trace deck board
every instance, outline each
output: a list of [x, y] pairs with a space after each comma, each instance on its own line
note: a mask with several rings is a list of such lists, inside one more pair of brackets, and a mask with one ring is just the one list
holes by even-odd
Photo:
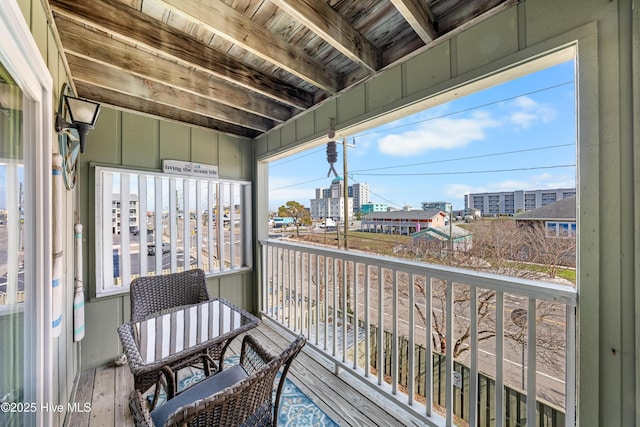
[[[91, 370], [82, 372], [78, 379], [78, 383], [74, 401], [75, 404], [84, 409], [86, 403], [91, 403], [93, 394], [95, 374], [95, 370]], [[90, 411], [82, 412], [77, 411], [73, 413], [67, 425], [69, 427], [85, 427], [89, 425], [90, 415]]]
[[[400, 414], [370, 398], [362, 389], [350, 383], [358, 380], [334, 374], [332, 362], [314, 357], [312, 348], [307, 347], [296, 357], [289, 372], [289, 378], [329, 416], [340, 426], [377, 426], [423, 425], [408, 414]], [[133, 380], [128, 365], [117, 367], [109, 366], [83, 372], [80, 376], [76, 402], [92, 401], [92, 409], [89, 420], [88, 414], [76, 413], [70, 414], [68, 426], [114, 426], [133, 425], [133, 418], [129, 412], [128, 399], [133, 387]], [[265, 321], [250, 332], [273, 353], [280, 352], [294, 337]], [[239, 353], [242, 339], [241, 335], [235, 339], [227, 351], [227, 356]]]
[[115, 425], [115, 400], [117, 392], [123, 392], [115, 389], [115, 374], [116, 370], [112, 367], [101, 367], [96, 370], [90, 424], [91, 427], [109, 427]]

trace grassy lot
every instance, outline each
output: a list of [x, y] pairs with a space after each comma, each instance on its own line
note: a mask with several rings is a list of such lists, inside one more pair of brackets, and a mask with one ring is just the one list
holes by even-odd
[[[383, 255], [395, 256], [393, 249], [396, 246], [410, 242], [411, 238], [407, 236], [365, 232], [349, 231], [347, 237], [350, 250], [351, 249]], [[320, 232], [312, 234], [303, 234], [298, 239], [302, 241], [330, 246], [337, 247], [336, 232]], [[343, 243], [343, 235], [341, 232], [340, 239], [341, 248]]]
[[[533, 271], [542, 273], [549, 276], [549, 267], [543, 265], [535, 264], [530, 264], [514, 262], [515, 263], [511, 263], [512, 267], [517, 269]], [[556, 276], [570, 281], [574, 284], [576, 283], [576, 273], [575, 269], [562, 268], [558, 268], [556, 272]]]
[[[399, 257], [393, 250], [396, 246], [408, 243], [412, 240], [409, 236], [365, 232], [349, 231], [348, 236], [349, 248], [354, 250], [388, 256]], [[290, 237], [305, 242], [324, 245], [332, 247], [337, 247], [337, 233], [333, 231], [331, 232], [319, 232], [308, 234], [303, 234], [299, 237], [295, 237], [295, 233]], [[515, 269], [534, 271], [545, 275], [549, 275], [549, 268], [543, 265], [514, 262], [508, 264]], [[559, 268], [556, 273], [557, 277], [565, 279], [575, 284], [576, 282], [576, 273], [574, 269], [565, 269]], [[341, 248], [343, 243], [343, 233], [340, 236], [340, 242]], [[469, 228], [473, 228], [473, 224], [463, 224]], [[499, 219], [493, 221], [499, 221]]]

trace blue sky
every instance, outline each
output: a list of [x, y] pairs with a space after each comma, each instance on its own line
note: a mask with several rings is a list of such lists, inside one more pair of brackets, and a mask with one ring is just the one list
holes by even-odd
[[[408, 204], [418, 210], [423, 201], [445, 201], [453, 203], [454, 209], [464, 209], [464, 195], [472, 192], [527, 190], [575, 187], [576, 171], [576, 136], [574, 62], [564, 63], [421, 112], [391, 123], [348, 137], [350, 145], [355, 139], [355, 148], [349, 148], [348, 157], [349, 184], [356, 182], [370, 184], [370, 201], [398, 208]], [[328, 167], [324, 145], [271, 163], [269, 167], [269, 208], [275, 210], [289, 200], [295, 200], [308, 207], [315, 196], [315, 188], [327, 188], [334, 177], [327, 177]], [[338, 160], [334, 167], [342, 177], [343, 173], [342, 145], [338, 145]]]

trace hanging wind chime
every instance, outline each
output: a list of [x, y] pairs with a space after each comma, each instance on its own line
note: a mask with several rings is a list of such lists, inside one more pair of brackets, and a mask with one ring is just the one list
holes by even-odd
[[327, 177], [329, 177], [333, 171], [334, 177], [338, 177], [337, 171], [335, 170], [334, 165], [337, 161], [338, 157], [336, 141], [328, 141], [326, 150], [327, 160], [330, 165], [330, 168], [328, 172]]

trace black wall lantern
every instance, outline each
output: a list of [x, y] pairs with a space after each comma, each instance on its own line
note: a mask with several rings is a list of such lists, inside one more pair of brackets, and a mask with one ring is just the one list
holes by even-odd
[[90, 101], [62, 94], [64, 106], [68, 114], [70, 122], [66, 121], [61, 112], [56, 113], [55, 130], [59, 133], [66, 129], [76, 129], [79, 135], [80, 153], [85, 153], [86, 137], [89, 131], [93, 129], [97, 120], [100, 110], [100, 104]]
[[61, 92], [58, 110], [55, 119], [55, 130], [59, 135], [59, 152], [62, 157], [62, 172], [67, 190], [74, 190], [77, 180], [77, 162], [79, 153], [84, 153], [85, 149], [87, 133], [94, 128], [100, 109], [100, 105], [96, 103], [82, 99], [74, 97], [70, 86], [65, 83]]

